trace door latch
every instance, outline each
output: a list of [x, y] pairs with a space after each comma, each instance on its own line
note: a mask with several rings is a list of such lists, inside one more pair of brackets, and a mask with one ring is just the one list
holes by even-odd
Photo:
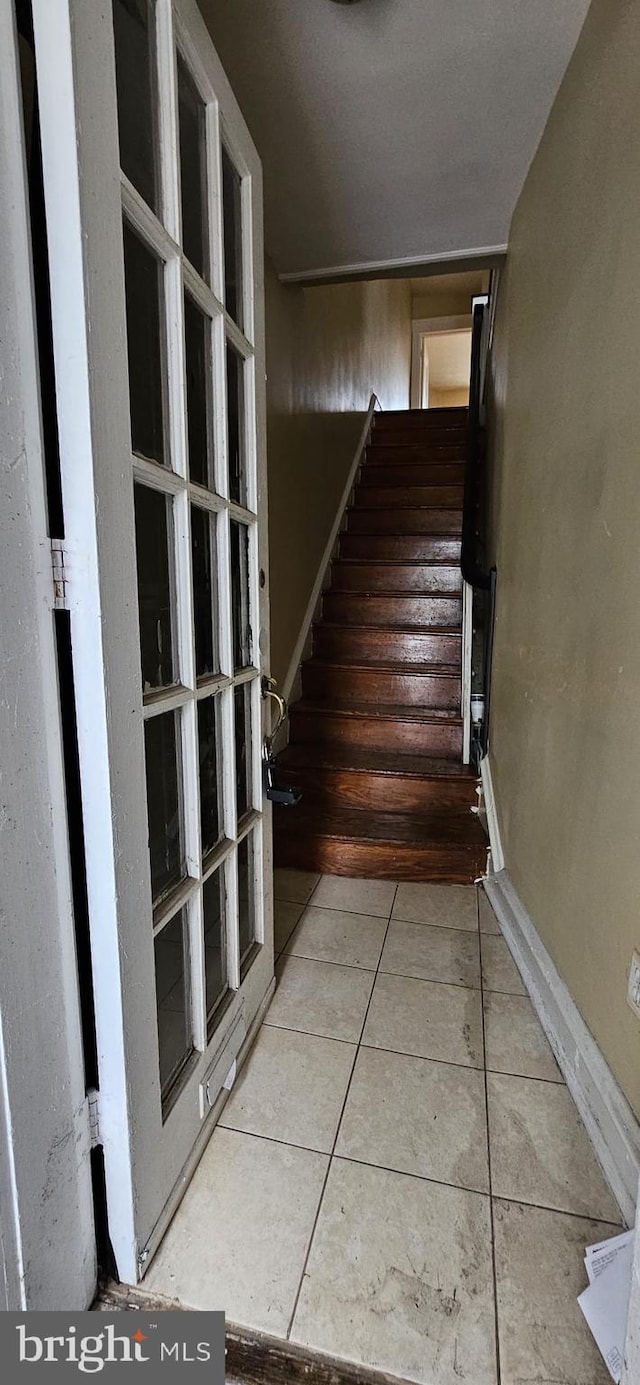
[[278, 769], [276, 756], [273, 750], [273, 741], [288, 715], [286, 700], [276, 690], [275, 680], [263, 675], [261, 687], [263, 698], [272, 698], [278, 704], [278, 718], [271, 734], [265, 737], [263, 749], [263, 777], [265, 794], [269, 801], [286, 806], [296, 806], [302, 797], [301, 790], [297, 787], [278, 783], [276, 779]]

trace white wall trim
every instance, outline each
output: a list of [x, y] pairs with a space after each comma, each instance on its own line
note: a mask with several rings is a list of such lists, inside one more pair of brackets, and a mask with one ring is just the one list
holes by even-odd
[[316, 577], [282, 689], [282, 694], [286, 701], [290, 700], [317, 606], [322, 593], [328, 569], [333, 557], [333, 552], [343, 521], [344, 516], [364, 453], [372, 423], [374, 413], [379, 402], [376, 395], [372, 392], [363, 427], [345, 485], [318, 569]]
[[294, 271], [279, 274], [279, 282], [297, 284], [321, 282], [333, 279], [346, 279], [364, 275], [375, 275], [383, 278], [385, 274], [403, 273], [419, 275], [423, 271], [434, 272], [436, 267], [444, 265], [472, 260], [503, 259], [507, 253], [508, 245], [504, 244], [471, 248], [418, 257], [408, 257], [378, 261], [367, 261], [327, 267], [319, 269]]
[[640, 1167], [640, 1126], [628, 1103], [518, 895], [507, 872], [502, 870], [484, 881], [484, 887], [584, 1124], [606, 1179], [629, 1226], [634, 1224]]
[[496, 874], [503, 870], [505, 864], [493, 785], [489, 756], [485, 755], [480, 764], [480, 769], [484, 807], [486, 815], [491, 851], [491, 873]]

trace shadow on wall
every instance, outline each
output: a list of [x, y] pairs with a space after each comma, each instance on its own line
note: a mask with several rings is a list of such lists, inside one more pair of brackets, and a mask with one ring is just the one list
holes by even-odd
[[310, 288], [282, 287], [271, 267], [267, 263], [266, 292], [268, 452], [271, 626], [271, 671], [281, 685], [286, 676], [334, 518], [346, 482], [372, 392], [377, 394], [384, 408], [408, 408], [409, 400], [411, 333], [411, 292], [408, 280], [388, 280]]

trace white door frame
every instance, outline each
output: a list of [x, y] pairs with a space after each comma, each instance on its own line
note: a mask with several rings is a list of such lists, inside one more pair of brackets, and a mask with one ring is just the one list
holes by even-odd
[[[261, 799], [260, 736], [254, 736], [252, 781], [256, 823], [255, 842], [261, 860], [257, 936], [263, 946], [210, 1042], [196, 1022], [192, 1071], [172, 1109], [162, 1117], [158, 1070], [140, 660], [122, 246], [122, 204], [166, 265], [168, 351], [182, 352], [182, 289], [174, 267], [179, 197], [168, 197], [164, 231], [119, 170], [112, 7], [101, 0], [33, 0], [43, 132], [43, 153], [66, 546], [67, 587], [71, 618], [100, 1082], [99, 1119], [105, 1162], [110, 1235], [120, 1276], [131, 1283], [140, 1278], [186, 1184], [184, 1173], [212, 1127], [218, 1108], [201, 1110], [199, 1088], [214, 1064], [216, 1090], [270, 993], [273, 975], [270, 811]], [[267, 558], [261, 171], [258, 157], [194, 0], [156, 0], [157, 28], [161, 35], [160, 130], [175, 119], [175, 61], [171, 37], [175, 15], [182, 53], [188, 53], [198, 84], [213, 90], [207, 117], [215, 123], [219, 108], [233, 153], [242, 167], [245, 208], [251, 180], [251, 219], [245, 223], [245, 251], [253, 267], [255, 316], [244, 329], [254, 336], [247, 382], [255, 404], [257, 481], [249, 485], [248, 506], [265, 521], [251, 530], [250, 585], [262, 671], [269, 670]], [[156, 479], [174, 490], [178, 545], [188, 543], [188, 492], [179, 468]], [[193, 699], [184, 714], [183, 749], [193, 786], [197, 755]], [[184, 454], [183, 420], [173, 395], [168, 402], [176, 454]], [[188, 842], [199, 842], [199, 824], [192, 815], [186, 855], [189, 876], [201, 869]], [[221, 519], [221, 539], [228, 566], [228, 515], [244, 518], [241, 507], [230, 505]], [[179, 396], [184, 389], [181, 361], [173, 359], [170, 379]], [[190, 619], [190, 595], [185, 596], [177, 617], [183, 633]], [[227, 317], [227, 336], [245, 352], [244, 339]], [[259, 678], [252, 682], [253, 715], [260, 720]], [[214, 174], [210, 216], [221, 218]], [[152, 462], [137, 467], [153, 485]], [[211, 316], [220, 311], [213, 281]], [[216, 330], [224, 332], [224, 318], [218, 315]], [[218, 457], [225, 444], [218, 428]]]
[[0, 741], [2, 745], [2, 887], [0, 994], [0, 1311], [88, 1308], [96, 1287], [96, 1260], [90, 1161], [89, 1113], [85, 1088], [59, 700], [50, 535], [48, 530], [37, 340], [18, 52], [13, 0], [0, 0], [0, 241], [0, 337], [2, 344], [0, 471], [2, 478], [0, 573], [3, 607], [3, 652], [0, 667]]
[[427, 319], [412, 319], [410, 405], [413, 410], [425, 407], [422, 401], [423, 361], [423, 338], [427, 335], [467, 331], [471, 330], [473, 322], [472, 315], [459, 315]]

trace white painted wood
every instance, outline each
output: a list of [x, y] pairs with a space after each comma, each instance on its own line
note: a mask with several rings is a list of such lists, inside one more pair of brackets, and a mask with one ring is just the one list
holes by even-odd
[[[138, 637], [130, 593], [136, 590], [132, 513], [124, 530], [121, 501], [130, 486], [120, 216], [111, 29], [92, 5], [71, 7], [67, 0], [35, 0], [34, 12], [43, 136], [43, 156], [65, 530], [81, 556], [86, 580], [72, 592], [72, 631], [90, 921], [108, 1203], [116, 1258], [122, 1274], [133, 1281], [137, 1275], [133, 1143], [153, 1110], [153, 1082], [133, 1104], [133, 1092], [144, 1085], [143, 1034], [154, 1018], [153, 998], [135, 983], [152, 965], [152, 939], [132, 923], [148, 916], [149, 870], [146, 843], [137, 822], [144, 821], [145, 794], [141, 731], [131, 734], [141, 717], [140, 680], [133, 675], [133, 659]], [[89, 387], [85, 249], [89, 276], [94, 269], [92, 313], [102, 313], [102, 330], [117, 349], [113, 369], [97, 360], [93, 393]], [[99, 219], [91, 215], [90, 187], [84, 208], [76, 158], [76, 101], [81, 133], [77, 152], [86, 170], [100, 169]], [[104, 619], [105, 607], [112, 608], [121, 602], [116, 644], [115, 623]], [[129, 812], [114, 785], [119, 778], [124, 785]], [[128, 822], [130, 828], [119, 845], [115, 830]], [[120, 933], [131, 932], [125, 952], [120, 951]], [[112, 683], [108, 713], [104, 689]], [[104, 552], [99, 563], [100, 537], [105, 536]]]
[[2, 746], [2, 809], [0, 813], [0, 869], [3, 896], [0, 923], [0, 1307], [8, 1311], [84, 1308], [90, 1303], [97, 1282], [89, 1153], [89, 1127], [83, 1065], [54, 626], [50, 536], [47, 523], [44, 467], [21, 99], [13, 3], [0, 0], [0, 339], [2, 343], [2, 389], [0, 397], [0, 584], [3, 606], [0, 676], [0, 742]]
[[412, 322], [410, 382], [410, 406], [412, 410], [424, 407], [423, 394], [423, 367], [422, 334], [416, 330]]
[[329, 280], [349, 279], [360, 276], [382, 277], [387, 273], [403, 272], [412, 278], [435, 272], [436, 267], [470, 261], [479, 263], [476, 267], [481, 268], [483, 261], [501, 260], [506, 256], [508, 247], [506, 243], [502, 243], [419, 257], [405, 257], [374, 261], [364, 261], [330, 266], [325, 268], [281, 273], [278, 278], [284, 283], [302, 283], [325, 282]]
[[582, 1119], [606, 1179], [619, 1205], [627, 1226], [634, 1223], [640, 1166], [640, 1126], [604, 1058], [520, 899], [507, 872], [503, 869], [485, 880], [484, 887]]
[[[51, 294], [64, 506], [69, 549], [77, 555], [77, 579], [71, 583], [72, 631], [100, 1077], [101, 1109], [111, 1239], [121, 1277], [134, 1283], [146, 1267], [173, 1189], [187, 1186], [183, 1173], [203, 1137], [198, 1086], [212, 1056], [242, 1009], [251, 1023], [272, 981], [273, 964], [270, 817], [256, 772], [261, 738], [258, 666], [241, 676], [253, 680], [254, 792], [266, 824], [263, 844], [260, 814], [256, 815], [256, 861], [264, 871], [258, 927], [265, 941], [239, 987], [237, 944], [230, 935], [231, 983], [237, 987], [213, 1036], [206, 1035], [204, 1008], [196, 709], [191, 581], [189, 482], [187, 477], [181, 275], [177, 194], [175, 94], [163, 93], [163, 183], [171, 235], [120, 176], [111, 9], [99, 0], [34, 0], [45, 131], [45, 190], [51, 263]], [[211, 317], [214, 360], [218, 498], [219, 579], [218, 600], [222, 658], [223, 819], [227, 836], [207, 870], [214, 864], [225, 872], [229, 934], [237, 932], [236, 829], [228, 515], [223, 388], [225, 328], [256, 376], [248, 394], [257, 418], [248, 435], [249, 496], [257, 498], [257, 513], [237, 512], [255, 530], [250, 580], [254, 643], [268, 672], [268, 584], [260, 588], [259, 565], [267, 572], [261, 172], [259, 162], [194, 0], [160, 0], [160, 73], [173, 70], [173, 16], [178, 20], [181, 50], [214, 108], [207, 121], [209, 137], [218, 130], [218, 106], [223, 111], [227, 140], [247, 183], [242, 193], [251, 218], [249, 279], [253, 294], [254, 343], [234, 328], [214, 294], [200, 280], [197, 297]], [[122, 207], [165, 262], [167, 367], [171, 471], [131, 457], [121, 217]], [[142, 705], [132, 484], [134, 476], [173, 497], [177, 654], [182, 688], [152, 694]], [[151, 902], [143, 733], [144, 719], [180, 706], [185, 843], [189, 877], [154, 919]], [[153, 937], [176, 909], [186, 907], [191, 938], [192, 1023], [195, 1046], [180, 1093], [163, 1116], [159, 1081]], [[211, 241], [219, 264], [221, 220], [218, 214]]]
[[461, 713], [463, 721], [463, 764], [467, 765], [470, 761], [471, 735], [472, 720], [471, 715], [473, 617], [473, 589], [467, 582], [463, 582], [462, 623], [462, 671], [461, 694]]
[[344, 521], [345, 514], [364, 454], [372, 425], [374, 414], [379, 403], [376, 395], [372, 393], [361, 433], [323, 554], [319, 564], [316, 579], [307, 606], [282, 689], [282, 695], [287, 702], [289, 701], [312, 625], [317, 606], [325, 584], [335, 545]]
[[[213, 1131], [220, 1118], [231, 1095], [231, 1091], [222, 1087], [212, 1108], [205, 1117], [199, 1134], [181, 1174], [179, 1181], [170, 1193], [148, 1244], [145, 1268], [151, 1263], [153, 1256], [161, 1244], [162, 1238], [167, 1230], [203, 1154]], [[237, 1074], [240, 1072], [250, 1052], [275, 991], [275, 977], [271, 983], [261, 1002], [236, 1058]]]
[[480, 764], [480, 769], [484, 810], [485, 810], [491, 850], [489, 864], [490, 873], [497, 873], [503, 870], [505, 863], [494, 791], [489, 756], [485, 755]]

